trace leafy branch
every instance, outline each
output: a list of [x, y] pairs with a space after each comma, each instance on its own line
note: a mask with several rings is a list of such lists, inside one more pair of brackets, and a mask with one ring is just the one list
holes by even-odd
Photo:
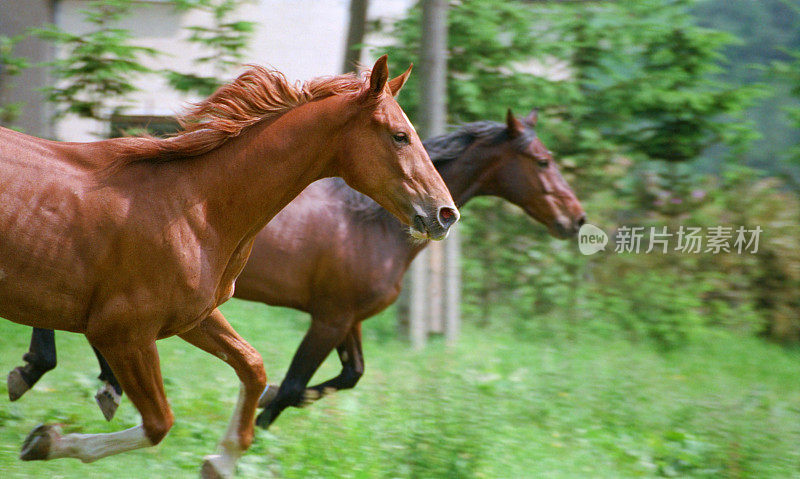
[[208, 96], [223, 82], [222, 78], [231, 70], [239, 66], [245, 58], [245, 50], [255, 30], [256, 22], [237, 20], [233, 18], [238, 9], [249, 0], [172, 0], [178, 11], [198, 10], [207, 12], [214, 22], [209, 26], [189, 26], [190, 35], [187, 40], [202, 47], [207, 54], [194, 60], [195, 64], [210, 65], [212, 72], [212, 76], [205, 76], [192, 73], [183, 73], [171, 70], [166, 72], [166, 77], [169, 84], [178, 91], [196, 93], [202, 96]]
[[59, 46], [64, 52], [62, 58], [48, 63], [56, 80], [55, 84], [44, 88], [47, 100], [58, 105], [56, 116], [73, 115], [106, 121], [111, 98], [117, 104], [137, 89], [132, 80], [139, 75], [153, 71], [140, 63], [142, 57], [155, 57], [160, 53], [154, 49], [130, 44], [132, 36], [129, 31], [115, 26], [118, 21], [131, 11], [132, 5], [130, 0], [96, 0], [89, 3], [88, 8], [81, 11], [85, 22], [92, 26], [89, 32], [82, 34], [73, 34], [53, 25], [31, 31], [35, 36]]

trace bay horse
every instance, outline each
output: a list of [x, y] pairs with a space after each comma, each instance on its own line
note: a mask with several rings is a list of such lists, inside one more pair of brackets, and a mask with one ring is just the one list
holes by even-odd
[[[251, 256], [237, 282], [236, 297], [276, 306], [291, 307], [312, 314], [312, 324], [301, 344], [280, 387], [270, 386], [261, 399], [261, 407], [267, 406], [260, 423], [268, 426], [287, 406], [298, 406], [321, 397], [326, 391], [353, 388], [365, 370], [361, 342], [361, 322], [383, 310], [394, 302], [400, 290], [403, 276], [413, 258], [425, 247], [425, 242], [410, 242], [402, 226], [373, 201], [349, 188], [339, 179], [325, 179], [312, 184], [273, 219], [256, 237]], [[564, 238], [573, 236], [586, 219], [580, 203], [561, 176], [551, 154], [535, 134], [537, 115], [535, 111], [520, 122], [509, 109], [505, 123], [481, 122], [464, 125], [455, 132], [427, 140], [424, 145], [458, 205], [462, 206], [475, 196], [490, 195], [506, 199], [546, 226], [554, 236]], [[55, 367], [55, 344], [51, 332], [35, 329], [25, 367], [34, 369], [38, 376]], [[307, 389], [311, 377], [333, 348], [337, 348], [343, 371], [335, 378]], [[104, 383], [98, 396], [113, 394], [116, 385], [99, 355]], [[99, 401], [107, 420], [116, 409], [116, 403]]]
[[280, 73], [254, 66], [190, 110], [181, 122], [185, 130], [170, 139], [124, 138], [87, 143], [52, 142], [0, 128], [0, 317], [36, 328], [65, 330], [84, 334], [105, 359], [142, 418], [141, 425], [113, 434], [61, 434], [56, 426], [35, 427], [22, 446], [23, 461], [75, 457], [87, 463], [116, 453], [159, 444], [174, 421], [164, 391], [155, 340], [175, 335], [229, 363], [241, 381], [240, 395], [229, 426], [215, 454], [206, 457], [201, 471], [205, 477], [231, 476], [237, 460], [252, 441], [257, 402], [267, 383], [261, 355], [233, 330], [217, 307], [233, 295], [235, 281], [248, 257], [256, 235], [272, 217], [314, 180], [336, 175], [392, 212], [419, 237], [442, 239], [459, 216], [452, 199], [406, 116], [393, 98], [411, 71], [389, 81], [386, 55], [382, 56], [365, 78], [355, 74], [313, 79], [301, 85], [289, 83]]

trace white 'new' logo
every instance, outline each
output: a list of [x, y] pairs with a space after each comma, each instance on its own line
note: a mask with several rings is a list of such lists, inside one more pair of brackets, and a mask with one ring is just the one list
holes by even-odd
[[591, 224], [585, 223], [587, 224], [582, 225], [578, 234], [580, 252], [585, 255], [589, 255], [594, 254], [599, 251], [604, 250], [608, 242], [608, 237], [606, 233], [599, 228]]

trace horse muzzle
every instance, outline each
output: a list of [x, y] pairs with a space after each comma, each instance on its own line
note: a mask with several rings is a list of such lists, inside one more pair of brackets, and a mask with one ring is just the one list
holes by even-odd
[[412, 236], [417, 239], [426, 240], [442, 240], [447, 237], [451, 227], [459, 220], [460, 216], [458, 211], [455, 207], [443, 206], [438, 208], [434, 214], [416, 214], [413, 218], [410, 231]]
[[586, 222], [586, 214], [582, 213], [577, 217], [572, 219], [564, 218], [553, 223], [552, 231], [557, 238], [564, 239], [568, 239], [577, 236], [581, 226]]

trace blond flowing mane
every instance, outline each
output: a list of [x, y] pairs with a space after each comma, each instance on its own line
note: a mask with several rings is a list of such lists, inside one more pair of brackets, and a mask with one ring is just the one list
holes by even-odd
[[208, 98], [194, 105], [177, 119], [183, 130], [173, 136], [162, 139], [145, 136], [105, 140], [113, 145], [118, 152], [108, 166], [113, 170], [130, 163], [147, 162], [157, 163], [200, 155], [215, 149], [250, 126], [265, 120], [272, 120], [301, 105], [335, 95], [358, 95], [367, 89], [366, 75], [347, 74], [313, 79], [304, 83], [290, 83], [282, 73], [255, 65], [249, 65], [249, 69], [230, 83], [222, 86]]

